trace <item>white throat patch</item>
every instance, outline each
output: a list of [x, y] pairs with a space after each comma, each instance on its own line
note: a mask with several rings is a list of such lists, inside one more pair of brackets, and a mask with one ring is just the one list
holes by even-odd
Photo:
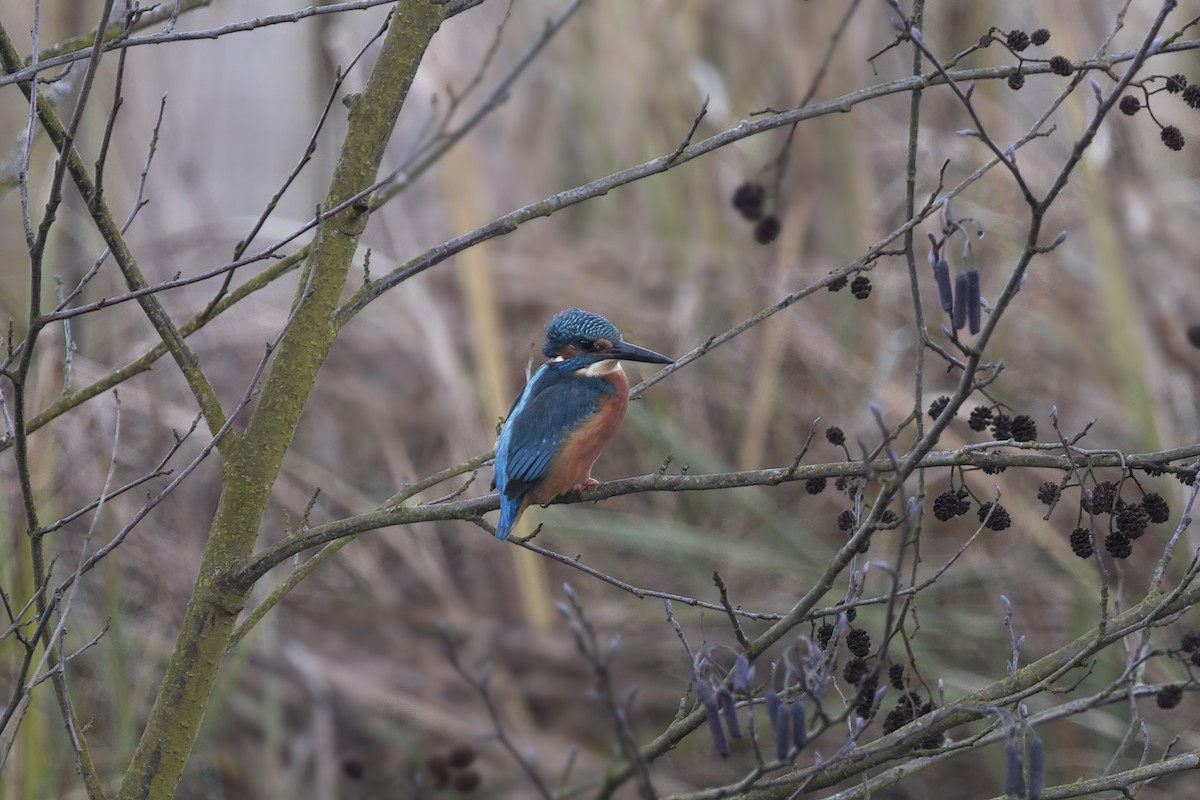
[[623, 370], [619, 361], [610, 359], [595, 363], [580, 371], [580, 374], [591, 377], [598, 377]]

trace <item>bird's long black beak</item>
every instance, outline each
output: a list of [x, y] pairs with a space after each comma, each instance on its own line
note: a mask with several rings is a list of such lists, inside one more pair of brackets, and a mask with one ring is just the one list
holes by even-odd
[[622, 342], [604, 351], [604, 355], [612, 359], [619, 360], [635, 361], [659, 364], [672, 364], [675, 360], [628, 342]]

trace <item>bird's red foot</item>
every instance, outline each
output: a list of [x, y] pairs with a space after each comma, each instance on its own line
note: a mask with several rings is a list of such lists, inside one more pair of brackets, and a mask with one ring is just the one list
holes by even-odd
[[576, 491], [581, 494], [591, 487], [599, 485], [600, 482], [592, 478], [590, 478], [576, 487]]

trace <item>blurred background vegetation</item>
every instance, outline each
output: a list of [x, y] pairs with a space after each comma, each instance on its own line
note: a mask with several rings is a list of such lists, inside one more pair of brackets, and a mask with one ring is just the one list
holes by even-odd
[[[281, 538], [319, 487], [314, 524], [373, 508], [405, 483], [487, 451], [552, 312], [573, 304], [606, 314], [632, 341], [677, 356], [850, 260], [902, 221], [908, 96], [899, 94], [801, 125], [792, 144], [777, 242], [761, 247], [728, 202], [735, 188], [775, 157], [786, 130], [759, 136], [481, 245], [386, 294], [346, 327], [317, 385], [263, 523], [262, 542]], [[591, 676], [551, 604], [569, 580], [604, 638], [619, 634], [618, 687], [640, 686], [633, 727], [645, 742], [673, 718], [692, 669], [657, 600], [638, 600], [568, 568], [501, 545], [466, 523], [383, 530], [358, 538], [301, 585], [229, 657], [179, 798], [362, 798], [411, 796], [410, 779], [429, 756], [468, 741], [480, 749], [481, 797], [529, 797], [529, 788], [493, 741], [483, 704], [447, 666], [434, 628], [445, 621], [469, 665], [494, 664], [492, 687], [515, 738], [553, 776], [578, 746], [577, 779], [614, 761], [610, 721], [590, 697]], [[373, 275], [526, 203], [674, 150], [708, 95], [703, 137], [764, 109], [794, 106], [807, 88], [847, 3], [608, 0], [585, 4], [498, 109], [442, 162], [373, 216], [366, 236]], [[1037, 261], [991, 351], [1008, 365], [994, 393], [1044, 426], [1053, 404], [1067, 433], [1097, 421], [1084, 445], [1145, 451], [1196, 441], [1198, 360], [1182, 333], [1200, 314], [1193, 235], [1200, 216], [1200, 118], [1180, 103], [1159, 115], [1194, 141], [1171, 153], [1146, 117], [1112, 116], [1048, 222], [1068, 243]], [[130, 50], [120, 117], [106, 171], [108, 199], [121, 214], [133, 200], [161, 96], [169, 96], [144, 208], [127, 237], [151, 283], [224, 264], [304, 149], [336, 74], [385, 18], [381, 7], [196, 42]], [[659, 384], [632, 407], [624, 431], [596, 468], [601, 479], [686, 467], [692, 473], [789, 465], [817, 418], [874, 442], [871, 402], [894, 424], [912, 410], [913, 310], [902, 258], [876, 266], [869, 300], [820, 291]], [[536, 511], [541, 543], [639, 586], [715, 601], [712, 573], [719, 569], [737, 605], [766, 612], [788, 609], [844, 538], [835, 523], [846, 496], [790, 484], [713, 493], [649, 494]], [[952, 697], [1001, 675], [1009, 652], [997, 595], [1009, 595], [1032, 658], [1063, 644], [1093, 622], [1097, 605], [1096, 572], [1069, 552], [1067, 518], [1044, 521], [1034, 489], [1051, 474], [971, 475], [978, 494], [1000, 485], [1015, 526], [984, 538], [918, 603], [917, 666]], [[69, 641], [81, 643], [109, 623], [103, 642], [73, 664], [73, 684], [102, 774], [118, 776], [140, 733], [193, 581], [220, 484], [212, 458], [83, 585]], [[1049, 51], [1077, 59], [1095, 51], [1121, 3], [1075, 0], [1049, 4], [952, 0], [930, 4], [924, 36], [937, 53], [957, 53], [993, 26], [1050, 29]], [[50, 512], [66, 513], [96, 496], [108, 467], [116, 407], [108, 393], [32, 436], [35, 486]], [[428, 53], [383, 168], [400, 165], [449, 98], [475, 75], [508, 6], [492, 0], [447, 23]], [[122, 385], [117, 482], [145, 473], [193, 419], [192, 401], [175, 367], [167, 361]], [[290, 307], [295, 278], [255, 295], [190, 340], [225, 399], [233, 403]], [[50, 691], [40, 692], [0, 779], [0, 798], [78, 797], [71, 755]], [[985, 296], [997, 292], [1023, 242], [1027, 215], [1009, 177], [995, 170], [954, 204], [988, 231], [974, 247]], [[818, 101], [908, 73], [911, 57], [903, 47], [866, 61], [894, 38], [884, 4], [863, 3], [817, 95]], [[138, 309], [132, 303], [74, 320], [73, 385], [78, 388], [141, 355], [156, 339]], [[934, 190], [943, 159], [951, 186], [985, 159], [978, 140], [953, 135], [969, 123], [947, 91], [930, 91], [924, 107], [918, 198]], [[1113, 706], [1045, 730], [1051, 781], [1100, 771], [1123, 732], [1124, 707]], [[966, 798], [1000, 793], [1002, 754], [985, 750], [927, 771], [880, 796]], [[979, 84], [974, 98], [998, 142], [1022, 134], [1066, 80], [1043, 74], [1013, 92], [1001, 80]], [[262, 232], [263, 245], [308, 221], [329, 177], [346, 116], [337, 103], [313, 160]], [[27, 281], [19, 197], [0, 196], [0, 319], [25, 317]], [[49, 270], [73, 286], [103, 247], [72, 189], [51, 243]], [[713, 759], [710, 741], [697, 735], [655, 769], [660, 791], [680, 791], [738, 777], [747, 761]], [[27, 548], [10, 453], [2, 456], [0, 583], [28, 593]], [[1049, 180], [1094, 102], [1086, 89], [1071, 97], [1052, 121], [1057, 131], [1020, 152], [1025, 173]], [[528, 48], [563, 2], [517, 0], [479, 94]], [[41, 6], [43, 44], [87, 31], [99, 3], [45, 0]], [[299, 7], [282, 1], [217, 2], [180, 20], [195, 29]], [[42, 344], [34, 411], [65, 392], [61, 325]], [[109, 107], [116, 58], [106, 60], [80, 135], [85, 159], [94, 158]], [[971, 518], [929, 527], [921, 543], [922, 570], [936, 569], [974, 529]], [[692, 644], [733, 642], [724, 615], [674, 606]], [[17, 142], [29, 108], [14, 85], [0, 88], [0, 147]], [[1200, 738], [1191, 698], [1154, 735], [1160, 746], [1177, 733], [1194, 749]], [[161, 296], [178, 321], [200, 309], [216, 288], [204, 283]], [[111, 535], [144, 500], [138, 491], [108, 503], [96, 536]], [[1156, 4], [1135, 1], [1112, 50], [1132, 48]], [[53, 540], [65, 564], [79, 551], [86, 518]], [[33, 148], [33, 186], [43, 186], [54, 161], [44, 137]], [[1200, 76], [1192, 54], [1155, 60], [1151, 71]], [[10, 32], [28, 32], [32, 4], [8, 4], [3, 15]], [[90, 287], [90, 300], [122, 291], [117, 271], [108, 267]], [[957, 380], [935, 369], [926, 376], [927, 402]], [[981, 440], [958, 419], [940, 447]], [[818, 438], [806, 462], [838, 461], [841, 453]], [[15, 652], [0, 651], [0, 693], [7, 697]], [[995, 46], [972, 57], [969, 67], [1012, 62]], [[1134, 557], [1125, 579], [1141, 587], [1152, 562]], [[1116, 653], [1096, 666], [1098, 685], [1122, 669]], [[1161, 478], [1154, 486], [1178, 508], [1179, 484]], [[879, 631], [883, 611], [863, 609], [858, 625]], [[1142, 796], [1178, 798], [1183, 778]], [[930, 473], [929, 491], [942, 491], [947, 475]], [[365, 80], [362, 66], [347, 77], [348, 92]], [[490, 469], [467, 492], [484, 493]]]

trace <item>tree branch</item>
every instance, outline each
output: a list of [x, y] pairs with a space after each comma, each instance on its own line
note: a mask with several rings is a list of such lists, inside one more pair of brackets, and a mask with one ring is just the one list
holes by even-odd
[[[271, 545], [254, 556], [236, 575], [237, 582], [250, 585], [274, 566], [309, 548], [342, 538], [385, 527], [439, 521], [477, 521], [484, 514], [499, 508], [499, 496], [494, 494], [478, 498], [437, 504], [388, 507], [300, 531]], [[563, 495], [551, 504], [589, 503], [623, 495], [662, 491], [704, 491], [759, 486], [769, 486], [821, 477], [877, 477], [891, 474], [896, 469], [889, 459], [882, 459], [872, 462], [844, 462], [703, 475], [663, 475], [655, 473], [601, 483], [580, 494]], [[954, 451], [930, 452], [916, 466], [921, 469], [944, 467], [1016, 467], [1069, 469], [1072, 463], [1092, 469], [1123, 466], [1138, 469], [1160, 469], [1170, 462], [1200, 457], [1200, 444], [1151, 453], [1124, 455], [1111, 451], [1075, 451], [1071, 456], [1034, 450], [1027, 444], [1024, 452], [1010, 453], [988, 452], [973, 446]], [[1058, 449], [1058, 444], [1034, 445], [1046, 449]], [[993, 442], [991, 446], [1022, 446]]]

